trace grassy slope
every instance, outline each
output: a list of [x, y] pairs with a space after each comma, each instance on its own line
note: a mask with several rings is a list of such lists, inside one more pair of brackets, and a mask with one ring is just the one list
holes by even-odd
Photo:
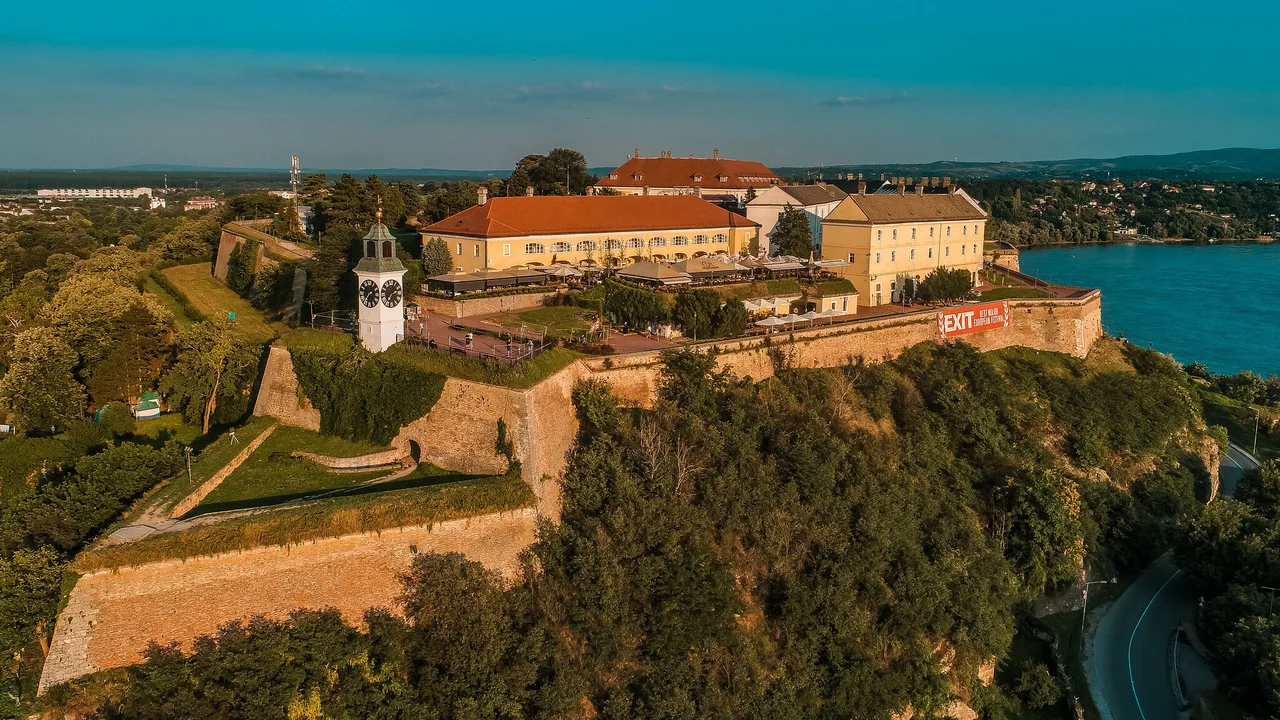
[[165, 441], [171, 439], [184, 445], [189, 445], [201, 436], [200, 428], [185, 423], [181, 413], [171, 412], [152, 419], [137, 420], [134, 434], [140, 442], [153, 442], [161, 444]]
[[[1207, 423], [1225, 427], [1232, 443], [1249, 451], [1253, 451], [1255, 438], [1255, 411], [1245, 404], [1214, 392], [1202, 390], [1200, 394], [1202, 402], [1204, 419]], [[1280, 444], [1268, 436], [1264, 428], [1258, 431], [1256, 437], [1257, 458], [1261, 461], [1280, 459]]]
[[209, 317], [225, 316], [226, 312], [234, 312], [238, 328], [254, 341], [267, 342], [285, 330], [284, 325], [270, 322], [246, 300], [242, 298], [211, 275], [207, 262], [168, 268], [163, 271], [164, 275], [180, 289], [194, 306]]
[[73, 569], [81, 573], [102, 569], [129, 566], [167, 559], [179, 559], [247, 549], [259, 546], [286, 546], [317, 539], [355, 533], [426, 524], [485, 513], [512, 510], [528, 506], [535, 500], [531, 488], [518, 477], [498, 476], [472, 479], [398, 491], [333, 498], [235, 518], [178, 532], [149, 537], [139, 541], [85, 552], [74, 560]]
[[183, 310], [180, 301], [147, 275], [143, 275], [143, 287], [144, 291], [153, 295], [173, 314], [175, 320], [183, 330], [189, 327], [194, 323]]

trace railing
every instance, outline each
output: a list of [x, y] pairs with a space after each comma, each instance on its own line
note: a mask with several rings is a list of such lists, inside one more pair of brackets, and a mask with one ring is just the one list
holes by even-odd
[[546, 351], [546, 343], [535, 343], [528, 341], [523, 344], [510, 344], [510, 350], [505, 351], [501, 348], [483, 349], [474, 343], [470, 344], [448, 335], [440, 343], [432, 336], [424, 337], [416, 335], [397, 335], [397, 341], [421, 349], [455, 355], [512, 366], [535, 357]]

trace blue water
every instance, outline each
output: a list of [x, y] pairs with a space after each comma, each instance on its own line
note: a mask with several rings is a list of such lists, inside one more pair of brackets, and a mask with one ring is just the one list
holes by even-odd
[[1201, 362], [1217, 373], [1233, 373], [1248, 369], [1264, 375], [1280, 374], [1280, 260], [1280, 244], [1261, 245], [1121, 245], [1060, 247], [1022, 251], [1020, 259], [1022, 271], [1057, 283], [1100, 288], [1103, 293], [1103, 323], [1107, 332], [1171, 354], [1181, 363]]

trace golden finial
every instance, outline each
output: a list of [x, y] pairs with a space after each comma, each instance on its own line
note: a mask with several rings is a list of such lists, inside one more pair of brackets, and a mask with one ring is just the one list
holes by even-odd
[[380, 195], [377, 198], [377, 204], [376, 215], [377, 221], [380, 225], [382, 218], [382, 199]]

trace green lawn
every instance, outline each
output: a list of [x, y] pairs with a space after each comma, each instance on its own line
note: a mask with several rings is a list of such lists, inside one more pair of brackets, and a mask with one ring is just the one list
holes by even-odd
[[[1204, 418], [1207, 424], [1224, 426], [1232, 443], [1250, 452], [1254, 450], [1255, 432], [1255, 411], [1249, 406], [1220, 394], [1201, 389], [1200, 393]], [[1280, 459], [1280, 444], [1268, 436], [1264, 429], [1258, 432], [1256, 438], [1256, 457], [1263, 462], [1274, 459]]]
[[[233, 459], [251, 441], [276, 422], [274, 418], [266, 417], [252, 417], [242, 425], [224, 430], [222, 434], [215, 438], [205, 438], [206, 444], [198, 449], [193, 456], [190, 479], [186, 473], [181, 473], [158, 491], [156, 501], [166, 509], [170, 508], [197, 488]], [[234, 430], [238, 442], [232, 443], [229, 436]]]
[[141, 441], [155, 441], [161, 444], [170, 439], [184, 445], [191, 445], [201, 434], [200, 428], [186, 424], [181, 413], [171, 412], [152, 419], [137, 420], [134, 434]]
[[181, 304], [177, 299], [160, 285], [149, 275], [149, 274], [143, 276], [143, 287], [144, 291], [153, 295], [158, 299], [160, 303], [170, 310], [179, 326], [184, 329], [190, 327], [194, 321], [188, 317]]
[[324, 491], [349, 487], [393, 473], [395, 469], [381, 469], [358, 472], [337, 472], [312, 461], [292, 457], [293, 451], [303, 451], [335, 457], [352, 457], [382, 451], [389, 448], [324, 435], [295, 427], [281, 426], [234, 472], [207, 496], [195, 510], [195, 514], [278, 504]]
[[540, 327], [545, 326], [549, 335], [556, 337], [567, 337], [581, 334], [590, 329], [594, 312], [581, 308], [569, 306], [558, 306], [535, 309], [518, 313], [497, 315], [490, 319], [505, 327], [518, 329], [522, 323]]
[[1044, 298], [1051, 297], [1049, 293], [1043, 290], [1026, 287], [1002, 287], [980, 293], [980, 299], [985, 301], [1015, 298]]
[[261, 312], [211, 275], [209, 263], [197, 263], [190, 265], [176, 266], [162, 271], [165, 276], [177, 287], [200, 312], [210, 317], [226, 316], [229, 311], [235, 314], [237, 327], [255, 342], [268, 342], [285, 330], [282, 324], [269, 322]]
[[796, 279], [790, 278], [779, 279], [742, 284], [725, 285], [708, 288], [720, 294], [722, 298], [744, 300], [756, 298], [784, 295], [800, 295], [802, 291], [800, 284]]

